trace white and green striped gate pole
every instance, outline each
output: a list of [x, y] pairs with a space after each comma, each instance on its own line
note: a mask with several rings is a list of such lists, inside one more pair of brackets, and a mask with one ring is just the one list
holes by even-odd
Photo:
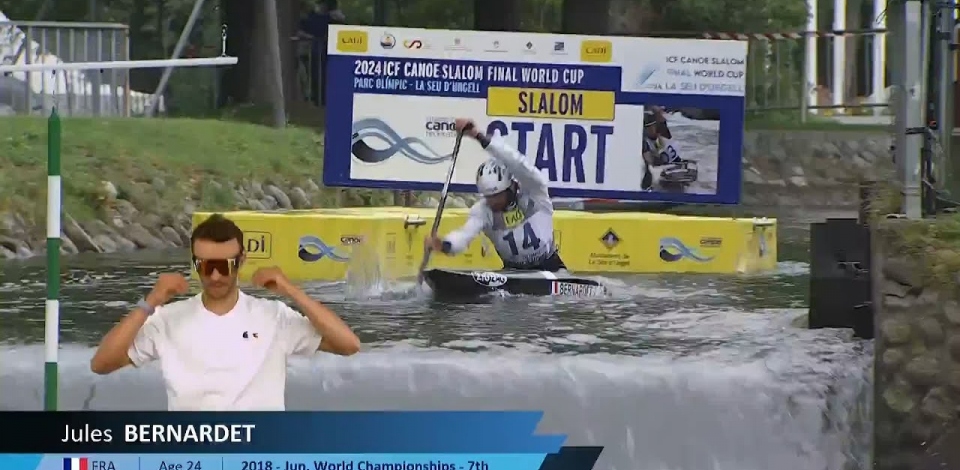
[[44, 378], [44, 410], [49, 411], [56, 411], [58, 407], [58, 359], [59, 337], [60, 252], [61, 240], [61, 122], [55, 106], [48, 119], [47, 151], [47, 201], [46, 224], [47, 240], [46, 245], [47, 277], [45, 311], [45, 355]]

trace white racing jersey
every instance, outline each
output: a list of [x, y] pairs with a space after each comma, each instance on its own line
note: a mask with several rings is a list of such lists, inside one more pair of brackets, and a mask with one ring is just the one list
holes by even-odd
[[482, 232], [488, 237], [506, 266], [534, 267], [551, 257], [556, 250], [553, 237], [553, 206], [548, 193], [548, 182], [540, 172], [525, 156], [506, 144], [500, 136], [494, 136], [486, 149], [495, 159], [506, 167], [519, 184], [516, 204], [504, 212], [494, 213], [483, 199], [472, 206], [467, 220], [461, 228], [450, 233], [443, 240], [451, 244], [451, 255], [465, 250], [473, 239]]

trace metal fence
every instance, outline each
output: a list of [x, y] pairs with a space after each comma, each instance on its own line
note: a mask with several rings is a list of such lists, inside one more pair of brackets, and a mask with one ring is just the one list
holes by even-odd
[[746, 81], [747, 112], [782, 111], [797, 111], [801, 118], [809, 114], [838, 115], [877, 115], [888, 114], [889, 91], [886, 78], [886, 30], [880, 29], [841, 31], [812, 31], [769, 33], [656, 33], [655, 36], [739, 40], [748, 41], [748, 55]]
[[[129, 69], [110, 69], [101, 71], [13, 72], [0, 77], [0, 108], [6, 107], [18, 114], [47, 114], [55, 105], [62, 114], [69, 116], [128, 116], [141, 113], [148, 103], [149, 94], [130, 92]], [[130, 59], [128, 25], [102, 23], [0, 21], [0, 59], [5, 65], [18, 64], [123, 61]]]

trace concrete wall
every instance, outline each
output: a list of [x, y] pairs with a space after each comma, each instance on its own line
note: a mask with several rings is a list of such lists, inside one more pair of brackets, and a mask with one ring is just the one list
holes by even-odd
[[857, 203], [858, 180], [884, 180], [891, 178], [894, 173], [891, 150], [892, 138], [890, 134], [876, 132], [850, 131], [746, 131], [743, 149], [743, 203], [753, 205], [854, 207]]

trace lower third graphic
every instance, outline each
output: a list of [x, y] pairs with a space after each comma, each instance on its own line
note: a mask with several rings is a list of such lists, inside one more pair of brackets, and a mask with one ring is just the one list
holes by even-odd
[[304, 236], [299, 239], [298, 257], [302, 260], [308, 262], [316, 262], [326, 257], [332, 261], [341, 262], [349, 261], [349, 254], [341, 252], [338, 248], [330, 246], [323, 242], [319, 237], [313, 236]]
[[683, 242], [676, 238], [670, 237], [660, 238], [659, 247], [659, 255], [660, 259], [666, 262], [675, 262], [684, 259], [690, 259], [699, 262], [708, 262], [714, 259], [714, 256], [705, 256], [701, 254], [695, 249], [686, 246]]

